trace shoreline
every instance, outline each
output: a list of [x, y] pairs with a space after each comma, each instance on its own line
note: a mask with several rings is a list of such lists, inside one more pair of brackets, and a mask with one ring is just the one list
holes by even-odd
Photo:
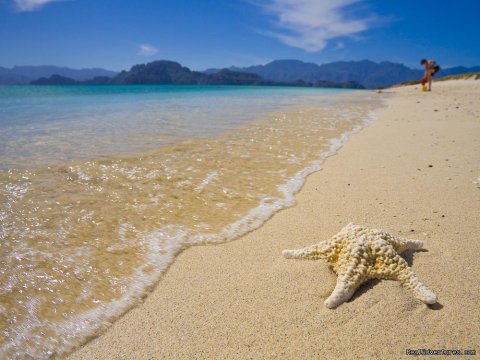
[[[479, 271], [475, 254], [479, 251], [480, 192], [474, 182], [480, 175], [480, 129], [478, 97], [480, 93], [479, 83], [458, 80], [434, 85], [432, 93], [421, 93], [417, 86], [384, 91], [395, 95], [387, 100], [388, 108], [379, 110], [377, 120], [348, 140], [337, 154], [323, 162], [322, 170], [309, 176], [296, 198], [296, 206], [278, 212], [260, 228], [233, 242], [212, 246], [195, 246], [181, 253], [144, 302], [117, 320], [109, 330], [72, 354], [71, 359], [90, 358], [287, 358], [390, 357], [403, 357], [407, 348], [475, 349], [480, 340], [478, 303], [480, 299], [479, 290], [475, 286]], [[439, 303], [429, 307], [417, 301], [395, 281], [371, 282], [361, 287], [350, 301], [333, 310], [326, 309], [323, 302], [333, 289], [336, 278], [324, 261], [293, 261], [280, 256], [283, 249], [307, 246], [331, 237], [349, 222], [383, 229], [396, 235], [423, 240], [426, 251], [415, 252], [408, 260], [417, 274], [439, 297]]]
[[[294, 195], [303, 184], [307, 175], [318, 170], [325, 157], [332, 155], [352, 133], [366, 125], [382, 102], [381, 98], [374, 98], [371, 93], [326, 93], [313, 96], [290, 93], [289, 100], [284, 96], [278, 112], [259, 113], [258, 117], [216, 136], [187, 140], [172, 146], [123, 156], [109, 157], [40, 168], [33, 172], [16, 170], [0, 174], [0, 181], [6, 190], [7, 204], [14, 210], [0, 213], [7, 225], [7, 237], [24, 239], [23, 247], [38, 255], [32, 265], [49, 276], [48, 284], [39, 275], [35, 285], [6, 297], [7, 314], [21, 314], [22, 321], [19, 325], [13, 317], [4, 317], [1, 326], [6, 332], [6, 340], [0, 351], [4, 356], [32, 356], [42, 358], [68, 353], [104, 331], [114, 322], [146, 297], [179, 252], [193, 245], [231, 241], [261, 226], [274, 212], [294, 204]], [[33, 277], [19, 271], [20, 266], [11, 266], [11, 273], [5, 269], [5, 278], [16, 278], [31, 283]], [[23, 262], [22, 246], [12, 247], [6, 241], [4, 250], [16, 262]], [[273, 105], [275, 94], [264, 94], [249, 111]], [[217, 111], [227, 113], [234, 110], [237, 99], [229, 95]], [[44, 237], [28, 237], [29, 229], [46, 220]], [[69, 245], [50, 249], [49, 244], [37, 252], [43, 238]], [[15, 226], [15, 213], [22, 214], [22, 227]], [[61, 313], [56, 305], [57, 299], [66, 299]], [[58, 260], [50, 266], [48, 257], [53, 251]], [[57, 265], [65, 266], [74, 272], [57, 272]], [[35, 303], [38, 299], [42, 302], [31, 312], [28, 304]], [[40, 209], [31, 208], [31, 203], [44, 203]], [[186, 99], [185, 108], [195, 103], [195, 99]], [[245, 101], [252, 95], [247, 92], [242, 95]], [[69, 224], [66, 230], [58, 221]]]

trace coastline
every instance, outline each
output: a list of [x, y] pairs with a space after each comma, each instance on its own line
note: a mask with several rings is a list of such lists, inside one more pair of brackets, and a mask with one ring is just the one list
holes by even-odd
[[[326, 160], [322, 170], [309, 176], [301, 191], [296, 196], [297, 205], [281, 211], [260, 228], [233, 242], [214, 246], [195, 246], [181, 253], [144, 303], [133, 309], [120, 319], [105, 333], [71, 355], [70, 359], [117, 358], [334, 358], [345, 356], [357, 358], [378, 357], [401, 358], [407, 349], [473, 349], [480, 343], [478, 265], [480, 206], [480, 156], [480, 109], [478, 102], [480, 83], [460, 80], [434, 84], [433, 93], [421, 93], [418, 86], [387, 90], [395, 94], [388, 100], [388, 107], [379, 111], [377, 121], [349, 139], [337, 155]], [[416, 300], [395, 281], [372, 282], [359, 289], [351, 301], [331, 311], [322, 303], [334, 288], [335, 276], [323, 261], [293, 261], [280, 256], [283, 249], [307, 246], [331, 237], [349, 222], [383, 229], [397, 235], [423, 240], [426, 251], [415, 252], [409, 260], [415, 272], [439, 296], [439, 303], [429, 307]]]

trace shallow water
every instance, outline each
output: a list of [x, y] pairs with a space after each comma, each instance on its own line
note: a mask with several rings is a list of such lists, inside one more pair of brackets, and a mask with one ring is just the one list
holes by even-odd
[[[195, 244], [219, 243], [231, 240], [258, 227], [276, 211], [294, 203], [293, 195], [302, 185], [306, 175], [319, 169], [323, 159], [333, 153], [351, 133], [358, 130], [373, 118], [372, 112], [381, 105], [369, 92], [325, 91], [290, 89], [238, 88], [179, 89], [180, 93], [165, 95], [154, 92], [107, 95], [105, 91], [79, 99], [85, 94], [71, 94], [72, 89], [43, 88], [47, 95], [34, 95], [29, 108], [18, 100], [15, 121], [1, 113], [0, 126], [11, 132], [0, 136], [8, 144], [0, 154], [5, 169], [0, 172], [0, 229], [1, 251], [0, 274], [0, 326], [3, 336], [0, 352], [1, 357], [27, 357], [44, 358], [70, 350], [103, 329], [146, 294], [181, 250]], [[65, 115], [71, 104], [81, 104], [73, 119]], [[42, 143], [28, 146], [24, 136], [27, 132], [29, 140], [45, 137]], [[84, 111], [85, 107], [97, 117], [92, 123]], [[54, 111], [51, 104], [58, 96], [61, 104]], [[71, 91], [66, 98], [56, 92]]]
[[128, 86], [0, 86], [0, 169], [27, 168], [57, 164], [74, 159], [87, 160], [101, 156], [125, 154], [153, 149], [163, 146], [175, 144], [182, 140], [219, 134], [251, 120], [261, 118], [262, 114], [308, 102], [314, 98], [325, 97], [333, 93], [345, 93], [345, 91], [301, 88], [294, 89], [278, 87], [132, 85]]

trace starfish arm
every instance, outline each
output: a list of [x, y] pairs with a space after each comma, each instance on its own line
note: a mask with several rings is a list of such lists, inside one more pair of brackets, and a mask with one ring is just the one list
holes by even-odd
[[282, 253], [285, 258], [294, 259], [304, 259], [317, 260], [326, 256], [327, 251], [327, 247], [325, 243], [321, 241], [321, 243], [300, 249], [294, 250], [283, 250]]
[[350, 299], [360, 285], [360, 284], [354, 282], [350, 282], [347, 276], [338, 276], [337, 281], [335, 288], [329, 297], [325, 301], [324, 303], [327, 308], [331, 309], [335, 308]]
[[388, 241], [395, 249], [398, 253], [402, 253], [406, 250], [418, 250], [422, 248], [423, 246], [423, 242], [419, 240], [416, 240], [398, 237], [392, 236], [388, 239]]
[[412, 292], [415, 297], [416, 298], [427, 304], [433, 304], [437, 302], [437, 296], [422, 283], [404, 259], [397, 255], [398, 259], [397, 265], [393, 271], [392, 274], [393, 279], [401, 281], [402, 286]]
[[337, 269], [338, 273], [337, 284], [331, 295], [326, 299], [325, 304], [329, 309], [334, 308], [347, 301], [352, 297], [355, 292], [368, 278], [368, 271], [366, 267], [362, 265], [359, 265], [359, 258], [355, 257], [351, 258], [347, 257], [343, 263], [347, 266], [341, 266]]

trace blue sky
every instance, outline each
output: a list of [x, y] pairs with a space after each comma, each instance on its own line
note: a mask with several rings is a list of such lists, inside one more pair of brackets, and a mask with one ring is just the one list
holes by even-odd
[[419, 67], [419, 58], [433, 58], [444, 67], [463, 65], [467, 66], [480, 65], [480, 26], [478, 22], [480, 11], [480, 0], [435, 1], [429, 0], [171, 0], [0, 0], [0, 66], [9, 67], [16, 65], [56, 65], [76, 68], [99, 67], [115, 70], [127, 69], [136, 64], [161, 59], [174, 60], [195, 70], [202, 70], [210, 67], [245, 66], [266, 63], [275, 59], [297, 59], [320, 64], [334, 61], [370, 59], [377, 62], [385, 60], [403, 63], [408, 66]]

